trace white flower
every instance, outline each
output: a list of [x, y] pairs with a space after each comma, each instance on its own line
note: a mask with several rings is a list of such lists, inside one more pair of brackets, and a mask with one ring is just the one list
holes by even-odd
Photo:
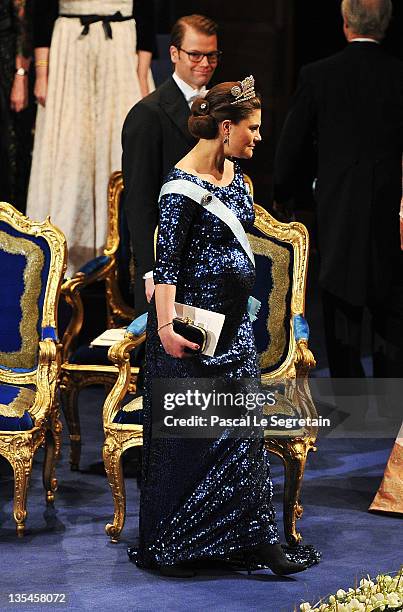
[[401, 606], [402, 601], [397, 593], [388, 593], [386, 597], [386, 601], [389, 606], [391, 606], [398, 607], [400, 604]]
[[310, 612], [312, 609], [311, 605], [309, 603], [305, 602], [300, 605], [300, 612]]
[[346, 592], [342, 589], [339, 589], [336, 594], [336, 598], [340, 600], [344, 598], [346, 596]]
[[358, 601], [358, 599], [354, 598], [349, 602], [348, 607], [348, 611], [351, 612], [365, 612], [365, 605]]
[[384, 601], [385, 597], [383, 593], [377, 593], [373, 596], [373, 600], [374, 599], [379, 602], [385, 603]]

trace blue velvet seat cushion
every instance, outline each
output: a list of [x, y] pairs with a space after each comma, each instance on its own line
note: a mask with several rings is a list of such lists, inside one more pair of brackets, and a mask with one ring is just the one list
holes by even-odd
[[23, 431], [31, 429], [35, 426], [29, 411], [33, 404], [35, 399], [35, 391], [27, 387], [3, 384], [0, 384], [0, 431]]
[[309, 340], [309, 326], [305, 318], [300, 314], [293, 316], [294, 330], [294, 334], [296, 341], [303, 340]]
[[140, 396], [135, 399], [129, 402], [119, 410], [115, 417], [114, 416], [113, 422], [118, 424], [125, 425], [143, 425], [143, 417], [144, 415], [142, 407], [139, 409], [132, 409], [132, 403], [137, 407], [140, 400]]
[[82, 266], [78, 271], [88, 275], [89, 275], [101, 269], [110, 261], [110, 257], [103, 255], [97, 257], [92, 259]]
[[127, 412], [121, 409], [117, 414], [113, 420], [114, 423], [125, 425], [131, 424], [132, 425], [143, 425], [143, 410]]

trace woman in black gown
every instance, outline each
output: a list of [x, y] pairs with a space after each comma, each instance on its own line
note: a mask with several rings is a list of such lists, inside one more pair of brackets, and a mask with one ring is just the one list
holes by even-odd
[[[254, 563], [267, 565], [278, 574], [294, 573], [306, 569], [308, 564], [289, 562], [280, 545], [272, 502], [272, 485], [262, 436], [237, 438], [225, 432], [216, 439], [164, 439], [153, 434], [151, 385], [154, 378], [211, 378], [235, 381], [242, 379], [256, 380], [259, 376], [255, 344], [247, 304], [254, 282], [255, 274], [253, 264], [229, 227], [213, 214], [182, 193], [171, 193], [161, 197], [159, 229], [154, 277], [156, 288], [147, 327], [143, 468], [141, 493], [139, 550], [129, 549], [129, 556], [139, 567], [158, 568], [163, 575], [184, 577], [194, 575], [187, 562], [227, 559], [234, 555], [243, 557], [247, 567]], [[168, 175], [166, 182], [183, 179], [206, 189], [220, 199], [236, 216], [245, 229], [254, 221], [253, 203], [245, 186], [242, 171], [229, 157], [250, 158], [260, 137], [260, 100], [247, 82], [238, 83], [224, 83], [211, 88], [205, 99], [199, 98], [194, 102], [189, 123], [190, 132], [200, 140], [195, 147]], [[223, 330], [214, 356], [187, 356], [185, 350], [196, 346], [173, 331], [174, 301], [225, 314]]]
[[33, 122], [32, 103], [29, 109], [29, 98], [28, 73], [32, 51], [30, 29], [25, 0], [0, 0], [0, 199], [11, 203], [24, 213], [30, 168], [32, 140], [31, 131]]

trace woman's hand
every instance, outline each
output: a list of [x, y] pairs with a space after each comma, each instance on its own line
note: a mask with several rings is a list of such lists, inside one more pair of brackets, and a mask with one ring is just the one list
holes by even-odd
[[150, 302], [153, 296], [155, 289], [155, 287], [154, 282], [152, 277], [145, 279], [145, 293], [148, 304]]
[[48, 84], [48, 80], [47, 71], [43, 71], [37, 70], [37, 73], [35, 81], [34, 92], [35, 97], [38, 103], [44, 107], [45, 107], [46, 101]]
[[148, 78], [140, 78], [139, 76], [139, 84], [141, 96], [143, 98], [149, 94], [150, 92]]
[[196, 344], [189, 341], [182, 336], [174, 332], [172, 327], [173, 326], [169, 325], [160, 329], [159, 336], [165, 352], [173, 357], [182, 358], [191, 356], [192, 355], [184, 351], [187, 348], [194, 350], [198, 350], [200, 347]]
[[19, 112], [25, 109], [28, 105], [28, 76], [26, 75], [23, 76], [15, 74], [10, 96], [10, 107], [12, 111]]

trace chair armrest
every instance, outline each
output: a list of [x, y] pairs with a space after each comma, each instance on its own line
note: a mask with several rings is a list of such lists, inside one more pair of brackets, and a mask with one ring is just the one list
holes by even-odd
[[126, 334], [131, 334], [134, 336], [139, 336], [146, 331], [147, 322], [148, 318], [148, 314], [144, 312], [144, 314], [139, 316], [133, 320], [131, 324], [127, 327]]
[[68, 325], [65, 331], [62, 339], [63, 351], [63, 362], [68, 361], [73, 349], [74, 344], [82, 328], [84, 317], [84, 308], [80, 293], [82, 289], [96, 282], [106, 279], [114, 269], [116, 264], [114, 257], [106, 256], [101, 256], [87, 262], [73, 277], [64, 281], [61, 288], [61, 296], [72, 309], [72, 314]]
[[[146, 316], [142, 315], [134, 320], [128, 327], [124, 339], [111, 346], [108, 352], [108, 357], [118, 368], [118, 377], [113, 387], [105, 400], [103, 412], [103, 417], [104, 427], [113, 422], [115, 416], [119, 410], [130, 385], [131, 377], [130, 352], [144, 342], [146, 338], [145, 328]], [[136, 328], [140, 333], [133, 333]]]
[[100, 256], [89, 261], [77, 272], [70, 278], [66, 279], [63, 283], [61, 289], [61, 294], [65, 297], [73, 294], [87, 286], [97, 281], [104, 280], [115, 266], [115, 261], [114, 257], [108, 256]]
[[36, 377], [36, 394], [35, 401], [30, 411], [35, 421], [35, 425], [41, 424], [46, 419], [53, 408], [55, 401], [56, 387], [60, 371], [61, 359], [61, 345], [54, 339], [50, 337], [46, 337], [39, 342], [39, 355], [37, 372]]
[[294, 336], [297, 343], [297, 352], [295, 365], [297, 370], [297, 374], [306, 374], [308, 371], [316, 366], [316, 362], [312, 353], [308, 347], [309, 333], [309, 326], [306, 320], [302, 314], [294, 314], [292, 319], [293, 321], [293, 326]]
[[85, 264], [79, 269], [78, 274], [85, 274], [87, 277], [97, 272], [102, 271], [109, 262], [111, 258], [105, 255], [103, 255], [92, 259]]
[[310, 332], [308, 323], [302, 314], [293, 314], [293, 322], [294, 336], [297, 342], [301, 340], [309, 340], [309, 334]]

